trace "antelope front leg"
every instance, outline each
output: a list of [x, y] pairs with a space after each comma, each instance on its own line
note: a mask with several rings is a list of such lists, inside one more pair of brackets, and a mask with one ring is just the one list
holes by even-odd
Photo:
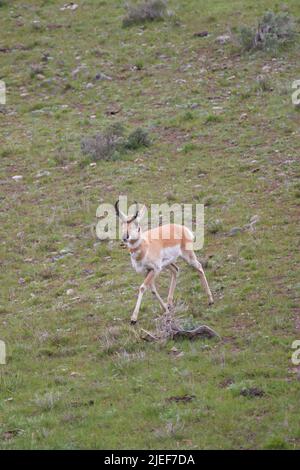
[[137, 302], [134, 310], [131, 317], [131, 323], [134, 324], [137, 322], [138, 315], [140, 308], [142, 300], [143, 295], [144, 293], [147, 289], [151, 285], [155, 275], [154, 271], [152, 269], [147, 275], [142, 285], [140, 286], [139, 291]]
[[151, 287], [152, 293], [155, 295], [164, 311], [167, 311], [168, 307], [167, 305], [160, 296], [157, 290], [155, 285], [154, 280], [152, 280]]
[[209, 286], [203, 269], [201, 264], [199, 261], [199, 264], [197, 268], [200, 278], [200, 280], [206, 292], [209, 299], [209, 305], [212, 305], [214, 302], [214, 300]]
[[168, 268], [171, 272], [171, 281], [168, 296], [167, 301], [169, 310], [170, 309], [171, 309], [173, 305], [173, 298], [176, 285], [177, 273], [178, 275], [179, 268], [173, 263], [169, 265]]

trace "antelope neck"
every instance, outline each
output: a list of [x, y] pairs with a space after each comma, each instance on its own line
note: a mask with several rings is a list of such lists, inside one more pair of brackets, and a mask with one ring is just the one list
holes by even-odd
[[143, 241], [142, 240], [140, 237], [139, 239], [134, 242], [129, 248], [130, 253], [134, 253], [138, 251], [139, 250], [141, 246]]

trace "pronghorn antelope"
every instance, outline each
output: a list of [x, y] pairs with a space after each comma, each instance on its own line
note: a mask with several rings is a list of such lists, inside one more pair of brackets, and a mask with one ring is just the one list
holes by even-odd
[[[116, 213], [122, 223], [122, 241], [128, 246], [131, 256], [131, 262], [137, 273], [144, 273], [146, 276], [140, 287], [137, 302], [131, 317], [131, 323], [136, 324], [143, 294], [149, 288], [156, 297], [164, 310], [167, 311], [172, 308], [174, 291], [176, 286], [176, 280], [179, 269], [175, 263], [178, 257], [182, 258], [197, 270], [202, 284], [209, 298], [209, 305], [214, 302], [206, 277], [201, 264], [197, 259], [192, 246], [194, 238], [193, 234], [185, 225], [169, 224], [160, 226], [142, 233], [140, 222], [146, 209], [145, 205], [140, 211], [136, 203], [136, 212], [134, 216], [130, 217], [123, 213], [119, 207], [119, 200], [115, 204]], [[157, 291], [155, 284], [155, 279], [163, 269], [168, 269], [171, 273], [171, 281], [166, 304]]]

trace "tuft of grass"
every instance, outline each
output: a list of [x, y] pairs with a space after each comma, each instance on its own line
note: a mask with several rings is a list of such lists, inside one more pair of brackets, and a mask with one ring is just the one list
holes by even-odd
[[289, 446], [285, 439], [283, 439], [279, 437], [271, 437], [265, 444], [263, 448], [266, 450], [285, 450], [289, 449]]
[[205, 124], [219, 123], [222, 122], [222, 118], [218, 115], [214, 114], [209, 114], [205, 120]]
[[6, 392], [7, 393], [12, 393], [16, 391], [17, 389], [21, 389], [23, 382], [23, 376], [18, 372], [14, 374], [1, 374], [0, 377], [0, 382], [1, 390]]
[[127, 11], [127, 15], [123, 19], [123, 26], [126, 27], [147, 22], [158, 21], [163, 21], [167, 14], [167, 0], [146, 0], [136, 4], [130, 3], [126, 5]]
[[37, 76], [38, 75], [43, 73], [43, 66], [39, 64], [31, 64], [30, 67], [30, 78], [33, 78]]
[[274, 90], [273, 89], [271, 81], [266, 75], [258, 75], [256, 78], [256, 83], [254, 87], [254, 88], [256, 91], [267, 92]]
[[211, 234], [215, 234], [221, 231], [223, 227], [222, 221], [220, 219], [216, 219], [216, 220], [209, 222], [208, 227], [208, 232]]
[[294, 37], [294, 22], [291, 16], [287, 12], [282, 12], [277, 14], [271, 11], [265, 13], [261, 20], [258, 23], [256, 28], [245, 26], [243, 26], [239, 29], [238, 40], [243, 50], [249, 51], [253, 50], [276, 51], [281, 46], [291, 42]]
[[61, 397], [60, 393], [52, 391], [48, 392], [47, 392], [43, 395], [36, 395], [34, 399], [33, 398], [33, 403], [40, 409], [43, 411], [49, 411], [53, 409], [57, 405], [61, 398]]
[[182, 151], [185, 154], [187, 154], [197, 149], [197, 145], [193, 143], [188, 143], [183, 146]]
[[182, 437], [182, 433], [184, 429], [184, 424], [181, 420], [179, 416], [180, 415], [176, 415], [175, 419], [172, 420], [168, 420], [164, 425], [164, 426], [158, 429], [154, 430], [154, 434], [155, 434], [157, 438], [162, 439], [170, 438], [175, 439], [179, 439]]
[[8, 148], [3, 148], [5, 149], [1, 149], [0, 154], [1, 157], [3, 158], [7, 158], [12, 157], [14, 153], [13, 153], [12, 149]]

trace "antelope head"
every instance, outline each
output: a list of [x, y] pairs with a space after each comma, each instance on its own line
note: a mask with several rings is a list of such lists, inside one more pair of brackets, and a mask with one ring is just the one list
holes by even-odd
[[140, 222], [146, 209], [144, 205], [140, 211], [137, 201], [135, 202], [136, 206], [136, 210], [134, 216], [129, 216], [122, 212], [119, 206], [119, 201], [116, 201], [115, 206], [116, 214], [120, 219], [122, 223], [122, 241], [130, 246], [135, 244], [141, 237], [141, 229]]

